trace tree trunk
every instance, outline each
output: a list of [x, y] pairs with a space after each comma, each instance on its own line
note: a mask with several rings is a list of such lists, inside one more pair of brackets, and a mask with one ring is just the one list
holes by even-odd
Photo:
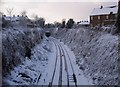
[[120, 33], [120, 0], [119, 0], [118, 5], [118, 13], [117, 16], [118, 14], [117, 19], [115, 26], [117, 27], [117, 33]]

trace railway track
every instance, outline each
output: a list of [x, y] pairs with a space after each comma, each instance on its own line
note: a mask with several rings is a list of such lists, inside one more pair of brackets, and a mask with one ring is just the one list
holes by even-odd
[[[74, 72], [73, 66], [69, 55], [66, 49], [56, 40], [55, 41], [57, 44], [59, 48], [59, 50], [61, 50], [63, 54], [65, 67], [65, 70], [67, 74], [67, 86], [69, 87], [70, 83], [73, 83], [74, 81], [75, 87], [77, 87], [77, 81], [76, 76]], [[69, 68], [73, 69], [72, 70], [72, 72], [67, 71], [69, 70]], [[69, 60], [70, 66], [72, 66], [68, 68], [69, 64], [68, 65], [68, 61]], [[68, 60], [67, 61], [66, 59], [68, 58]], [[66, 55], [65, 56], [65, 54], [66, 54]]]
[[63, 60], [62, 56], [63, 57], [62, 51], [60, 46], [53, 40], [52, 41], [54, 42], [57, 52], [56, 51], [57, 55], [56, 53], [56, 59], [54, 71], [52, 76], [52, 80], [49, 82], [49, 86], [47, 87], [52, 87], [55, 75], [57, 65], [58, 59], [58, 49], [59, 51], [60, 57], [59, 55], [60, 59], [60, 63], [59, 76], [58, 87], [62, 87], [62, 76], [63, 72], [62, 74], [63, 65], [62, 58]]
[[57, 66], [58, 56], [58, 47], [54, 41], [53, 41], [56, 48], [56, 57], [54, 70], [52, 77], [51, 83], [50, 81], [48, 87], [52, 87], [52, 86], [54, 79]]
[[[62, 87], [62, 76], [63, 72], [62, 74], [63, 65], [62, 61], [63, 57], [62, 59], [63, 56], [62, 51], [59, 45], [53, 40], [52, 40], [54, 43], [57, 51], [56, 54], [57, 52], [56, 57], [55, 66], [54, 71], [52, 76], [52, 80], [49, 82], [49, 86], [47, 87], [52, 87], [55, 76], [56, 69], [57, 67], [57, 63], [59, 62], [58, 59], [59, 57], [60, 59], [60, 63], [59, 76], [58, 87]], [[61, 56], [58, 57], [58, 49], [59, 51], [59, 55]]]
[[[67, 87], [71, 86], [70, 85], [70, 83], [74, 83], [75, 87], [77, 87], [77, 81], [76, 76], [74, 72], [73, 66], [69, 55], [67, 51], [57, 40], [53, 39], [50, 39], [54, 42], [56, 49], [57, 53], [56, 51], [56, 57], [54, 71], [52, 77], [52, 79], [49, 83], [48, 87], [52, 87], [54, 84], [53, 83], [55, 76], [57, 65], [57, 63], [60, 62], [59, 65], [60, 63], [59, 67], [60, 65], [59, 70], [59, 74], [58, 87], [63, 87], [61, 86], [65, 84], [62, 84], [63, 70], [63, 68], [65, 68], [65, 71], [67, 75], [67, 79], [66, 77], [67, 81]], [[69, 72], [69, 69], [73, 71], [71, 72]], [[64, 67], [63, 65], [63, 59], [64, 61]], [[59, 53], [59, 57], [58, 57], [58, 51]], [[60, 58], [60, 59], [58, 62], [58, 58], [59, 58]], [[69, 65], [68, 63], [69, 61]]]
[[66, 60], [64, 51], [60, 44], [58, 45], [63, 54], [65, 67], [65, 70], [67, 74], [67, 86], [69, 87], [69, 79], [68, 68]]
[[[69, 87], [70, 83], [74, 82], [75, 83], [75, 87], [77, 87], [77, 81], [76, 76], [74, 72], [73, 66], [69, 55], [66, 49], [58, 42], [59, 46], [60, 46], [64, 56], [65, 68], [65, 69], [67, 73], [67, 83], [68, 87]], [[69, 75], [68, 71], [69, 73], [68, 69], [69, 71], [67, 62], [66, 58], [70, 59], [69, 60], [72, 71], [72, 73], [71, 71]], [[68, 55], [65, 55], [66, 54]]]
[[61, 52], [59, 45], [58, 47], [60, 51], [60, 69], [59, 76], [59, 80], [58, 87], [62, 87], [62, 67], [63, 69], [62, 58], [63, 57], [62, 50]]

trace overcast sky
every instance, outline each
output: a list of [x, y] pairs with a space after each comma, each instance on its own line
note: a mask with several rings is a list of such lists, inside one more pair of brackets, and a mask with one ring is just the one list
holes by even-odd
[[[89, 16], [91, 12], [94, 8], [97, 8], [101, 6], [101, 5], [106, 6], [113, 5], [117, 5], [117, 0], [2, 0], [2, 2], [0, 2], [0, 10], [6, 14], [7, 14], [6, 9], [7, 8], [14, 8], [14, 10], [13, 14], [18, 15], [16, 14], [20, 14], [20, 12], [25, 10], [26, 12], [27, 10], [27, 15], [32, 18], [34, 14], [35, 15], [38, 15], [40, 17], [44, 17], [46, 21], [47, 22], [54, 23], [52, 22], [57, 21], [61, 22], [63, 20], [61, 19], [66, 19], [66, 20], [70, 18], [73, 18], [76, 22], [82, 20], [89, 20]], [[99, 2], [101, 1], [107, 1], [105, 2]]]

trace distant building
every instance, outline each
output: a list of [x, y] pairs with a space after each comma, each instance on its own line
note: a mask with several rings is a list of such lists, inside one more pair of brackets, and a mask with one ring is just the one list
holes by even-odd
[[12, 15], [14, 16], [9, 16], [3, 15], [4, 19], [8, 21], [15, 22], [20, 21], [22, 19], [20, 18], [28, 19], [28, 17], [26, 15], [25, 17], [17, 15], [18, 16]]
[[86, 26], [86, 27], [90, 25], [90, 22], [88, 21], [81, 21], [77, 23], [79, 26]]
[[14, 16], [16, 15], [10, 16], [2, 15], [3, 18], [10, 23], [15, 26], [19, 26], [17, 25], [23, 26], [27, 26], [27, 22], [28, 24], [30, 19], [26, 16], [19, 16], [21, 15]]
[[99, 26], [112, 25], [115, 23], [117, 16], [118, 6], [113, 6], [105, 7], [101, 6], [100, 8], [94, 8], [91, 14], [90, 15], [90, 23], [91, 27]]

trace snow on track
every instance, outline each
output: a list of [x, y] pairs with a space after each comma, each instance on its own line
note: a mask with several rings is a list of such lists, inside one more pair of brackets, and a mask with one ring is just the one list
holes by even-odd
[[[68, 84], [67, 81], [69, 78], [69, 85], [75, 85], [74, 78], [73, 79], [73, 74], [75, 74], [77, 81], [77, 85], [93, 85], [92, 82], [92, 81], [93, 80], [89, 79], [83, 75], [83, 73], [78, 67], [75, 61], [75, 56], [71, 50], [70, 52], [70, 50], [67, 46], [62, 43], [61, 44], [58, 40], [54, 39], [54, 42], [58, 45], [59, 49], [59, 52], [61, 49], [62, 53], [62, 68], [63, 66], [62, 71], [62, 85], [67, 85]], [[68, 74], [66, 71], [66, 67], [65, 62], [66, 61], [68, 70]], [[67, 73], [69, 77], [67, 79]], [[60, 63], [60, 60], [59, 61]]]
[[[73, 66], [74, 72], [76, 76], [77, 81], [77, 85], [93, 85], [92, 80], [87, 78], [87, 77], [84, 76], [82, 71], [81, 71], [76, 63], [75, 58], [75, 57], [74, 53], [70, 50], [68, 46], [64, 45], [62, 42], [60, 43], [63, 47], [65, 51], [66, 50], [69, 55], [71, 62]], [[70, 68], [71, 65], [69, 61], [68, 63], [69, 59], [67, 58], [66, 57], [68, 64], [69, 68]], [[72, 70], [71, 69], [73, 68], [69, 69], [69, 73], [70, 72], [72, 72]]]

